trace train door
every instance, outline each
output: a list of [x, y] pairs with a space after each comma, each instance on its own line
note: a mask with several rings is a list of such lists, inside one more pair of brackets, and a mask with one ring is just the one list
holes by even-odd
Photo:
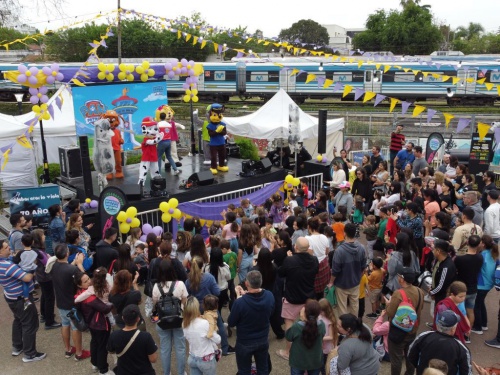
[[[465, 69], [459, 69], [457, 72], [457, 78], [461, 79], [457, 86], [456, 90], [456, 94], [463, 95], [475, 95], [476, 85], [477, 70], [475, 69], [463, 70]], [[472, 82], [468, 82], [468, 80]]]
[[372, 71], [367, 69], [364, 73], [364, 89], [367, 91], [371, 91], [377, 93], [381, 92], [382, 86], [383, 75], [381, 70], [376, 70]]
[[283, 69], [281, 69], [279, 73], [279, 78], [280, 88], [286, 91], [287, 92], [295, 92], [296, 90], [296, 75], [290, 76], [291, 70]]
[[205, 91], [205, 74], [200, 74], [197, 78], [197, 89], [200, 93], [201, 92]]

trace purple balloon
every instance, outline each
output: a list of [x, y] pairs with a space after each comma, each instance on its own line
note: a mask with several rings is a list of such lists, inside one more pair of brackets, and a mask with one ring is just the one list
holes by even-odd
[[146, 238], [147, 236], [148, 235], [144, 234], [142, 236], [141, 234], [140, 241], [141, 241], [145, 243], [146, 242]]
[[195, 74], [194, 70], [190, 69], [189, 68], [188, 73], [190, 76], [195, 76]]
[[176, 76], [175, 75], [174, 71], [169, 71], [167, 75], [170, 79], [172, 79]]
[[183, 67], [187, 66], [188, 62], [184, 57], [182, 60], [181, 58], [181, 63]]
[[25, 83], [27, 79], [26, 75], [22, 74], [20, 74], [17, 79], [18, 82], [21, 83]]
[[194, 67], [195, 63], [193, 60], [191, 60], [187, 63], [192, 67]]
[[189, 83], [184, 83], [182, 86], [183, 89], [186, 90], [189, 88]]
[[312, 197], [312, 191], [308, 191], [308, 199], [311, 199]]
[[29, 83], [33, 84], [31, 85], [35, 85], [39, 82], [38, 81], [37, 77], [32, 75], [32, 77], [31, 75], [28, 79]]
[[323, 163], [327, 163], [328, 161], [327, 157], [325, 156], [323, 156], [322, 161]]
[[61, 81], [64, 79], [64, 75], [62, 73], [58, 72], [56, 75], [56, 80]]
[[172, 70], [172, 64], [170, 63], [166, 63], [165, 66], [166, 71], [168, 71]]
[[127, 218], [126, 221], [126, 223], [130, 224], [132, 221], [132, 219], [131, 218]]
[[143, 234], [147, 236], [147, 234], [151, 233], [153, 229], [153, 227], [149, 224], [147, 223], [142, 226], [142, 230]]
[[30, 67], [32, 68], [29, 68], [29, 70], [33, 76], [36, 76], [37, 75], [39, 71], [38, 68], [34, 67]]
[[37, 95], [38, 93], [38, 89], [34, 88], [29, 88], [29, 91], [30, 95]]
[[156, 227], [152, 228], [152, 232], [157, 236], [161, 236], [163, 233], [163, 228], [160, 226], [154, 226]]
[[49, 67], [46, 66], [42, 68], [42, 72], [46, 75], [48, 76], [52, 74], [52, 69]]
[[182, 67], [180, 71], [182, 75], [183, 74], [187, 74], [187, 68], [186, 67]]
[[55, 78], [54, 76], [50, 75], [48, 77], [47, 75], [46, 82], [49, 84], [54, 84], [56, 79]]
[[46, 95], [48, 91], [47, 87], [45, 86], [43, 86], [38, 89], [39, 93], [44, 94], [42, 95]]
[[34, 105], [38, 104], [39, 100], [38, 96], [34, 95], [30, 97], [30, 102]]
[[28, 69], [26, 66], [27, 65], [21, 64], [18, 66], [18, 70], [19, 72], [24, 74]]
[[89, 204], [91, 208], [97, 208], [98, 206], [98, 201], [96, 200], [91, 200], [90, 204]]
[[57, 63], [52, 63], [54, 64], [51, 64], [50, 68], [54, 71], [58, 71], [60, 67], [59, 66]]

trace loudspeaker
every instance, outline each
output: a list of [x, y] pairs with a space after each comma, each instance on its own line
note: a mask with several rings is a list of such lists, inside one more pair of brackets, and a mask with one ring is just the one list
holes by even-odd
[[326, 147], [327, 125], [327, 110], [319, 110], [318, 117], [318, 154], [325, 154], [326, 152]]
[[193, 182], [197, 184], [196, 185], [200, 186], [204, 186], [211, 185], [214, 183], [214, 178], [212, 172], [208, 170], [206, 171], [201, 171], [197, 173], [192, 174], [189, 178], [188, 180]]
[[242, 163], [242, 172], [246, 174], [247, 173], [251, 172], [254, 168], [254, 162], [250, 160], [243, 160]]
[[272, 166], [272, 163], [270, 159], [269, 158], [265, 158], [255, 163], [255, 169], [261, 172], [262, 173], [266, 173], [270, 171]]
[[79, 146], [75, 145], [70, 145], [66, 146], [59, 146], [59, 155], [61, 170], [61, 176], [68, 179], [71, 178], [81, 178], [83, 175], [82, 169], [82, 165], [81, 152]]
[[141, 186], [138, 184], [125, 184], [121, 186], [120, 187], [120, 188], [126, 196], [127, 200], [130, 201], [136, 201], [141, 200], [142, 196], [141, 191]]
[[79, 139], [81, 159], [84, 190], [87, 197], [93, 197], [93, 187], [91, 171], [90, 164], [90, 157], [88, 145], [88, 136], [80, 136]]
[[323, 176], [324, 180], [329, 181], [332, 179], [330, 171], [331, 168], [329, 164], [325, 165], [324, 163], [319, 163], [315, 161], [311, 160], [304, 162], [304, 168], [301, 174], [305, 176], [319, 173], [323, 173]]

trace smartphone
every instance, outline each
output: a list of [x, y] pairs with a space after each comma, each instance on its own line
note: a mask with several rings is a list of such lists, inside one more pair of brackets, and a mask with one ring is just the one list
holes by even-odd
[[392, 296], [390, 295], [392, 294], [387, 293], [385, 296], [386, 299], [389, 300], [390, 300]]

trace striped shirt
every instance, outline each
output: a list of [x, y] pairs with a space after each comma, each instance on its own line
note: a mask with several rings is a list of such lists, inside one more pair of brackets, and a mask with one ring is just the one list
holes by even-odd
[[391, 133], [391, 137], [390, 150], [393, 151], [398, 151], [402, 150], [403, 145], [405, 141], [405, 135], [401, 133], [397, 133], [393, 132]]
[[[4, 258], [0, 258], [0, 285], [3, 286], [5, 298], [12, 300], [16, 300], [23, 295], [23, 283], [22, 279], [27, 275], [18, 265], [14, 264], [11, 260]], [[33, 292], [33, 282], [30, 281], [29, 286], [29, 293]]]

